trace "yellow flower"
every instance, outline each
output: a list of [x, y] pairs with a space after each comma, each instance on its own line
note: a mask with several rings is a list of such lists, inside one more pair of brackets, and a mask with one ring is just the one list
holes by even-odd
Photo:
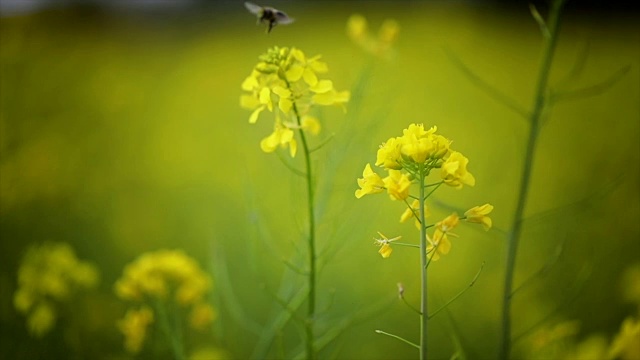
[[355, 194], [356, 198], [360, 198], [368, 194], [374, 194], [379, 193], [384, 191], [385, 187], [384, 183], [380, 176], [372, 170], [370, 164], [367, 164], [363, 172], [363, 178], [357, 179], [358, 184], [361, 188], [356, 190]]
[[358, 14], [354, 14], [349, 17], [347, 24], [347, 35], [355, 42], [361, 42], [366, 40], [368, 30], [367, 27], [367, 20], [362, 15]]
[[350, 39], [364, 50], [374, 55], [387, 59], [391, 58], [392, 52], [391, 46], [397, 38], [399, 31], [399, 24], [394, 20], [388, 19], [384, 21], [379, 30], [378, 37], [376, 38], [369, 34], [367, 27], [367, 21], [361, 14], [354, 14], [348, 19], [346, 32]]
[[488, 231], [492, 226], [492, 220], [487, 215], [493, 210], [493, 206], [487, 203], [483, 205], [474, 207], [465, 212], [465, 218], [467, 222], [476, 223], [482, 224], [484, 228]]
[[125, 337], [125, 349], [129, 352], [135, 354], [140, 352], [145, 339], [148, 325], [154, 321], [153, 313], [150, 308], [144, 306], [137, 310], [131, 309], [127, 311], [123, 319], [117, 322], [118, 327]]
[[38, 337], [42, 336], [54, 326], [56, 321], [56, 309], [54, 304], [70, 299], [79, 289], [86, 289], [95, 287], [98, 281], [98, 273], [94, 266], [88, 263], [78, 260], [72, 247], [65, 243], [43, 243], [45, 244], [31, 246], [26, 253], [17, 272], [18, 278], [18, 287], [13, 296], [13, 302], [16, 309], [27, 316], [27, 326], [31, 334]]
[[267, 153], [270, 153], [274, 151], [279, 147], [285, 147], [289, 146], [290, 153], [291, 157], [295, 157], [297, 150], [297, 144], [295, 139], [293, 130], [292, 130], [281, 125], [280, 126], [276, 126], [273, 133], [261, 141], [260, 146], [263, 151]]
[[43, 301], [38, 304], [31, 313], [27, 321], [28, 329], [31, 334], [37, 337], [42, 337], [46, 333], [53, 327], [56, 320], [56, 315], [54, 310], [51, 304], [47, 302]]
[[442, 232], [440, 229], [436, 228], [433, 236], [431, 239], [427, 234], [427, 239], [428, 243], [427, 248], [427, 254], [433, 261], [437, 261], [440, 257], [440, 255], [444, 255], [448, 254], [451, 248], [451, 244], [448, 238], [447, 233]]
[[407, 175], [398, 170], [389, 170], [389, 176], [385, 177], [383, 181], [389, 195], [392, 200], [403, 200], [407, 198], [409, 194], [409, 190], [411, 183], [411, 181]]
[[203, 303], [199, 303], [194, 306], [191, 312], [190, 317], [190, 324], [194, 329], [199, 330], [204, 330], [207, 326], [213, 322], [217, 316], [215, 311], [209, 304]]
[[378, 232], [381, 238], [379, 239], [374, 239], [377, 246], [380, 246], [379, 253], [383, 258], [388, 258], [391, 254], [393, 250], [392, 249], [390, 245], [391, 242], [397, 240], [401, 238], [401, 236], [396, 237], [391, 239], [389, 239], [384, 235], [382, 233]]
[[305, 115], [302, 119], [301, 125], [303, 129], [314, 135], [316, 135], [320, 132], [321, 126], [317, 118], [309, 115]]
[[454, 212], [443, 220], [437, 223], [436, 224], [436, 228], [440, 230], [441, 232], [445, 233], [449, 233], [452, 229], [456, 227], [459, 222], [459, 216]]
[[449, 156], [442, 165], [441, 170], [441, 176], [446, 184], [459, 189], [464, 185], [473, 186], [475, 185], [475, 179], [472, 174], [467, 171], [468, 159], [458, 152], [452, 151]]
[[199, 301], [210, 288], [210, 278], [203, 272], [195, 261], [179, 250], [160, 250], [143, 254], [124, 268], [123, 275], [115, 284], [115, 293], [124, 300], [143, 301], [148, 298], [167, 299], [168, 294], [175, 294], [175, 300], [179, 305], [186, 306]]
[[377, 160], [375, 165], [384, 167], [386, 169], [391, 169], [398, 170], [402, 169], [401, 161], [400, 144], [397, 138], [391, 138], [381, 145], [377, 152]]
[[254, 124], [265, 109], [275, 114], [274, 132], [269, 136], [261, 141], [261, 149], [266, 152], [273, 152], [280, 146], [288, 146], [292, 157], [296, 152], [296, 144], [292, 134], [295, 129], [307, 130], [316, 135], [321, 130], [316, 118], [308, 117], [312, 107], [319, 106], [339, 105], [346, 109], [344, 105], [349, 101], [350, 95], [349, 91], [336, 91], [331, 80], [321, 79], [317, 76], [328, 71], [327, 65], [320, 60], [320, 55], [309, 58], [300, 49], [273, 47], [260, 57], [260, 61], [253, 69], [251, 75], [244, 80], [241, 87], [246, 93], [240, 96], [240, 106], [252, 110], [249, 121]]

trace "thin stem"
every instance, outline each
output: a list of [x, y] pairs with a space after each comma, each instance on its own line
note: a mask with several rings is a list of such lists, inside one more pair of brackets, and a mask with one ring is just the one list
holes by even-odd
[[[420, 360], [427, 360], [427, 324], [428, 320], [427, 291], [427, 248], [425, 218], [425, 206], [424, 202], [425, 198], [425, 177], [426, 177], [424, 165], [421, 165], [419, 171], [419, 196], [420, 234], [420, 251], [421, 273], [421, 285], [420, 328]], [[437, 187], [436, 187], [430, 192], [432, 193]]]
[[403, 342], [413, 347], [422, 349], [421, 348], [420, 346], [409, 341], [399, 336], [380, 330], [375, 330], [376, 333], [381, 334], [394, 338]]
[[545, 38], [545, 43], [540, 70], [535, 93], [535, 100], [533, 110], [529, 117], [530, 129], [525, 153], [524, 166], [522, 172], [517, 205], [508, 239], [505, 280], [503, 296], [501, 344], [499, 350], [499, 359], [505, 360], [509, 358], [511, 349], [511, 306], [514, 272], [519, 239], [521, 234], [524, 210], [526, 206], [533, 164], [537, 138], [539, 131], [541, 116], [548, 100], [546, 97], [548, 80], [557, 41], [560, 21], [560, 16], [564, 0], [554, 0], [549, 15], [548, 27], [550, 36]]
[[185, 358], [183, 346], [181, 336], [180, 336], [174, 332], [174, 326], [179, 326], [179, 324], [170, 320], [169, 315], [178, 316], [180, 315], [176, 313], [170, 314], [168, 313], [164, 303], [160, 300], [155, 302], [155, 307], [158, 314], [160, 325], [168, 340], [172, 349], [175, 360], [184, 360]]
[[307, 359], [311, 360], [315, 359], [314, 341], [314, 320], [316, 304], [316, 260], [315, 237], [315, 217], [313, 183], [311, 159], [311, 152], [304, 132], [302, 128], [301, 119], [296, 103], [294, 102], [292, 107], [299, 127], [298, 129], [303, 147], [303, 151], [305, 158], [306, 178], [307, 186], [309, 225], [308, 243], [309, 251], [309, 270], [308, 279], [309, 285], [307, 318], [305, 323], [306, 341], [306, 351]]
[[433, 313], [428, 316], [429, 319], [433, 318], [436, 315], [447, 307], [452, 303], [455, 301], [474, 285], [483, 269], [485, 263], [483, 262], [479, 270], [474, 277], [470, 283], [462, 290]]

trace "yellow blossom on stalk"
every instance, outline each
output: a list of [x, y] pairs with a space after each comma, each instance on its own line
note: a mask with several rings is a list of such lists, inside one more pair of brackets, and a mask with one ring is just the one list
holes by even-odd
[[284, 47], [273, 47], [259, 57], [259, 61], [240, 87], [247, 93], [240, 96], [240, 106], [252, 111], [248, 121], [254, 124], [265, 110], [274, 113], [275, 124], [273, 133], [261, 141], [261, 149], [266, 152], [274, 152], [280, 145], [289, 146], [291, 157], [296, 155], [294, 135], [294, 130], [307, 131], [316, 135], [320, 130], [320, 126], [316, 119], [308, 115], [314, 107], [336, 105], [343, 107], [349, 100], [350, 95], [348, 91], [337, 91], [331, 80], [322, 79], [318, 76], [325, 73], [329, 70], [325, 62], [319, 61], [320, 55], [308, 58], [300, 49]]
[[391, 242], [398, 240], [402, 237], [400, 236], [390, 239], [389, 239], [384, 235], [382, 233], [378, 232], [381, 238], [379, 239], [375, 239], [375, 245], [380, 246], [379, 253], [383, 258], [389, 258], [393, 250], [390, 245]]
[[135, 354], [140, 352], [146, 336], [147, 328], [154, 320], [153, 313], [149, 307], [144, 306], [139, 309], [132, 309], [128, 310], [123, 319], [117, 322], [118, 327], [125, 337], [125, 349], [129, 352]]
[[99, 280], [97, 269], [92, 264], [78, 260], [72, 247], [65, 243], [43, 243], [45, 244], [31, 246], [26, 253], [17, 272], [18, 280], [18, 287], [13, 296], [14, 307], [21, 313], [27, 315], [27, 326], [31, 334], [37, 337], [41, 337], [54, 327], [57, 316], [56, 306], [62, 302], [67, 301], [81, 289], [89, 289], [95, 287]]
[[279, 147], [285, 147], [289, 146], [289, 149], [291, 157], [294, 157], [297, 151], [297, 144], [295, 139], [293, 130], [282, 126], [276, 126], [273, 133], [261, 141], [260, 146], [263, 151], [267, 153], [270, 153], [274, 151]]
[[459, 222], [459, 216], [454, 212], [443, 220], [437, 223], [435, 227], [444, 233], [449, 233], [452, 229], [456, 227]]
[[441, 177], [446, 184], [458, 189], [462, 188], [463, 185], [474, 186], [475, 184], [475, 179], [472, 174], [467, 171], [468, 159], [458, 152], [453, 151], [441, 166]]
[[448, 254], [451, 248], [451, 243], [448, 238], [447, 233], [441, 231], [440, 229], [436, 228], [433, 237], [427, 236], [428, 245], [427, 248], [427, 253], [428, 257], [434, 261], [437, 261], [441, 255], [445, 255]]
[[[156, 317], [161, 318], [165, 316], [174, 317], [181, 316], [185, 313], [177, 310], [171, 313], [166, 309], [175, 309], [180, 308], [190, 311], [189, 323], [193, 327], [200, 330], [204, 328], [215, 319], [215, 310], [204, 301], [205, 295], [210, 291], [211, 281], [209, 277], [200, 267], [196, 261], [179, 250], [160, 250], [140, 255], [136, 260], [126, 266], [121, 277], [115, 284], [115, 291], [118, 297], [124, 300], [128, 300], [142, 305], [141, 310], [130, 310], [118, 324], [121, 331], [125, 336], [125, 348], [132, 353], [139, 351], [144, 337], [146, 326]], [[168, 321], [177, 325], [180, 321]]]
[[483, 225], [484, 229], [488, 231], [492, 226], [492, 222], [491, 218], [487, 216], [492, 211], [494, 207], [488, 203], [483, 205], [474, 207], [465, 212], [465, 221], [473, 223], [478, 223]]
[[372, 36], [368, 30], [367, 21], [361, 14], [354, 14], [347, 20], [347, 35], [351, 40], [366, 51], [376, 56], [388, 59], [393, 55], [392, 46], [396, 40], [399, 32], [399, 25], [395, 20], [389, 19], [384, 21], [379, 30], [377, 37]]
[[[402, 223], [414, 217], [414, 213], [415, 215], [419, 210], [419, 202], [416, 198], [406, 210], [401, 214], [400, 218], [400, 222]], [[427, 210], [426, 205], [425, 206], [425, 210]], [[425, 217], [427, 216], [425, 213]]]
[[368, 194], [374, 194], [383, 192], [385, 189], [385, 185], [383, 181], [379, 175], [372, 170], [370, 164], [367, 164], [363, 172], [363, 178], [356, 179], [360, 188], [355, 191], [356, 198], [360, 198]]
[[406, 199], [409, 195], [409, 188], [411, 184], [411, 181], [407, 175], [398, 170], [389, 170], [389, 176], [383, 179], [384, 184], [391, 199], [394, 200], [402, 200]]
[[401, 161], [400, 144], [396, 138], [391, 138], [381, 145], [377, 152], [377, 160], [375, 165], [384, 167], [386, 169], [391, 169], [398, 170], [402, 169]]

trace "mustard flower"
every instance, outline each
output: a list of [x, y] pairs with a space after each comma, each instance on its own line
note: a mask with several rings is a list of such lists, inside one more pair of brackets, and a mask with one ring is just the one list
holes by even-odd
[[367, 164], [363, 172], [363, 178], [356, 179], [360, 188], [355, 191], [356, 198], [360, 198], [368, 194], [374, 194], [383, 192], [385, 189], [385, 185], [383, 181], [379, 175], [372, 170], [370, 164]]
[[398, 138], [391, 138], [382, 144], [377, 152], [377, 160], [375, 165], [384, 167], [386, 169], [391, 169], [398, 170], [402, 169], [400, 147], [401, 145], [397, 139]]
[[288, 146], [292, 157], [296, 155], [296, 143], [294, 139], [294, 130], [305, 131], [316, 134], [320, 131], [320, 126], [316, 119], [308, 115], [315, 106], [324, 106], [337, 105], [345, 108], [345, 104], [349, 101], [350, 95], [348, 91], [337, 91], [331, 80], [321, 79], [320, 75], [328, 72], [328, 66], [320, 60], [320, 56], [308, 57], [299, 49], [274, 47], [259, 57], [259, 61], [250, 74], [243, 82], [241, 87], [245, 92], [240, 98], [240, 106], [252, 111], [248, 121], [254, 124], [265, 110], [274, 114], [275, 123], [273, 133], [261, 141], [261, 149], [266, 152], [273, 152], [280, 146]]
[[389, 239], [384, 235], [382, 233], [378, 232], [381, 238], [379, 239], [375, 239], [375, 245], [379, 246], [380, 248], [378, 252], [384, 258], [389, 258], [393, 250], [390, 245], [391, 242], [401, 239], [401, 236], [395, 237], [391, 239]]
[[346, 32], [350, 39], [364, 50], [376, 56], [388, 59], [393, 55], [392, 46], [398, 37], [399, 29], [399, 25], [395, 20], [389, 19], [384, 21], [379, 30], [377, 38], [369, 34], [366, 18], [359, 14], [354, 14], [348, 19]]
[[389, 176], [385, 177], [383, 181], [389, 195], [392, 200], [402, 200], [406, 199], [409, 195], [409, 188], [411, 184], [411, 181], [407, 175], [398, 170], [389, 170]]
[[484, 229], [488, 231], [492, 226], [492, 222], [491, 218], [487, 216], [493, 210], [493, 206], [487, 203], [483, 205], [474, 207], [470, 209], [465, 212], [465, 221], [473, 223], [478, 223], [483, 225]]
[[[136, 260], [126, 266], [121, 277], [115, 284], [115, 291], [118, 297], [135, 303], [141, 307], [137, 310], [129, 310], [118, 324], [119, 329], [125, 336], [125, 348], [129, 351], [134, 353], [139, 351], [143, 343], [146, 327], [156, 317], [173, 317], [185, 315], [185, 311], [189, 311], [189, 325], [198, 330], [202, 330], [216, 318], [215, 310], [204, 301], [205, 295], [210, 291], [211, 281], [209, 277], [200, 267], [196, 261], [179, 250], [159, 250], [140, 255]], [[170, 314], [166, 309], [181, 309]], [[180, 323], [164, 319], [172, 323]]]
[[436, 228], [433, 237], [427, 236], [428, 245], [427, 246], [427, 253], [428, 257], [434, 261], [437, 261], [441, 255], [445, 255], [448, 254], [451, 248], [451, 243], [448, 238], [448, 234]]
[[123, 319], [117, 322], [118, 327], [125, 337], [125, 349], [129, 352], [134, 354], [139, 353], [143, 345], [146, 336], [147, 328], [154, 320], [154, 315], [150, 308], [146, 306], [143, 306], [138, 309], [131, 309], [127, 311]]
[[435, 227], [444, 233], [448, 233], [459, 224], [459, 216], [454, 212], [443, 220], [437, 223]]
[[401, 214], [400, 219], [401, 224], [411, 218], [413, 218], [415, 213], [417, 213], [418, 210], [419, 212], [419, 201], [416, 199], [414, 199], [410, 206]]
[[475, 179], [472, 174], [467, 171], [468, 159], [459, 152], [453, 151], [441, 166], [441, 177], [446, 184], [458, 189], [462, 188], [464, 186], [462, 185], [475, 186]]
[[274, 151], [279, 147], [289, 147], [291, 157], [294, 157], [297, 151], [297, 145], [296, 141], [294, 137], [294, 132], [289, 128], [284, 127], [277, 125], [272, 134], [262, 140], [260, 144], [261, 149], [266, 153], [270, 153]]
[[54, 327], [57, 317], [57, 311], [56, 307], [69, 300], [80, 290], [87, 290], [95, 287], [99, 280], [98, 272], [94, 265], [79, 260], [76, 256], [72, 247], [65, 243], [43, 243], [45, 244], [31, 246], [23, 258], [17, 272], [18, 278], [18, 287], [13, 296], [14, 307], [21, 313], [27, 315], [27, 326], [32, 336], [41, 337]]

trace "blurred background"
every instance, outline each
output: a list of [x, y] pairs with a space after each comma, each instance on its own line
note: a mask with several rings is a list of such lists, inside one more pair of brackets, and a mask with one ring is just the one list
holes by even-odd
[[[305, 252], [305, 186], [300, 178], [288, 171], [276, 155], [262, 153], [258, 142], [271, 132], [271, 119], [248, 125], [249, 112], [239, 106], [240, 86], [264, 51], [273, 46], [295, 46], [310, 56], [321, 53], [337, 90], [351, 90], [354, 95], [345, 113], [339, 108], [326, 108], [319, 115], [324, 130], [312, 143], [319, 144], [331, 133], [334, 139], [314, 155], [316, 162], [320, 261], [318, 334], [328, 340], [334, 331], [341, 334], [321, 349], [321, 358], [360, 359], [416, 358], [416, 350], [396, 340], [374, 333], [377, 328], [417, 342], [418, 316], [398, 299], [396, 283], [403, 282], [407, 301], [418, 306], [419, 258], [412, 248], [395, 247], [391, 258], [382, 259], [372, 241], [377, 231], [416, 243], [415, 227], [397, 222], [404, 206], [382, 194], [357, 200], [353, 195], [365, 164], [375, 162], [377, 146], [414, 122], [433, 125], [469, 158], [477, 186], [460, 190], [441, 188], [433, 197], [431, 221], [489, 202], [495, 206], [492, 231], [461, 224], [450, 253], [430, 267], [430, 302], [435, 309], [466, 287], [485, 262], [477, 284], [431, 321], [432, 358], [448, 358], [457, 351], [462, 358], [493, 358], [497, 352], [507, 233], [514, 213], [528, 127], [526, 121], [475, 84], [466, 67], [526, 108], [531, 109], [543, 39], [526, 3], [394, 1], [275, 1], [269, 4], [286, 12], [297, 21], [267, 33], [239, 1], [212, 2], [200, 1], [1, 1], [0, 12], [0, 351], [6, 359], [129, 359], [116, 323], [128, 306], [113, 293], [124, 266], [146, 252], [162, 249], [181, 249], [211, 275], [217, 319], [205, 333], [188, 338], [188, 353], [210, 346], [221, 351], [216, 356], [233, 359], [293, 357], [302, 350], [296, 321], [283, 322], [283, 309], [276, 296], [294, 305], [305, 279], [283, 264], [283, 259], [302, 265]], [[637, 307], [625, 301], [625, 271], [640, 260], [640, 55], [639, 12], [629, 8], [601, 8], [594, 2], [568, 2], [549, 85], [557, 91], [590, 90], [547, 109], [538, 145], [515, 281], [514, 316], [515, 355], [532, 357], [529, 344], [535, 333], [567, 320], [579, 322], [575, 343], [596, 334], [611, 340], [626, 317], [638, 313]], [[81, 297], [47, 335], [35, 337], [27, 330], [26, 317], [14, 308], [18, 269], [28, 247], [48, 241], [70, 243], [79, 259], [96, 265], [101, 284]], [[377, 57], [359, 48], [346, 34], [347, 19], [356, 12], [365, 16], [374, 37], [384, 19], [396, 19], [401, 31], [388, 57]], [[151, 338], [140, 358], [162, 358], [157, 338]], [[292, 163], [302, 168], [300, 155]], [[546, 3], [537, 7], [545, 15]]]

